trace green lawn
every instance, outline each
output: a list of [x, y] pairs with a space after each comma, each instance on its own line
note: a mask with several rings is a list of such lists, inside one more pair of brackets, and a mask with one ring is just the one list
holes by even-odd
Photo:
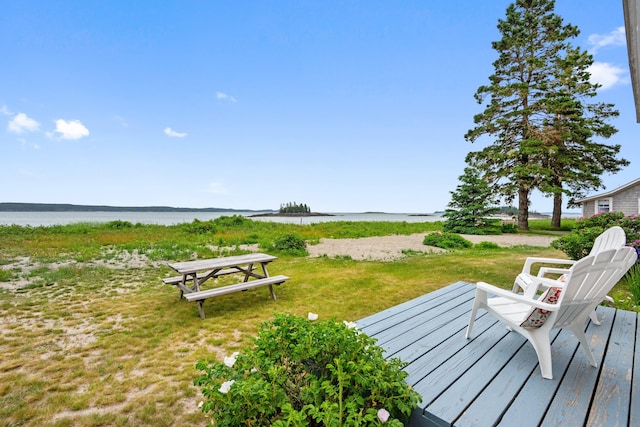
[[166, 263], [176, 259], [186, 260], [195, 253], [202, 257], [221, 253], [214, 245], [237, 245], [251, 241], [265, 245], [280, 232], [295, 232], [307, 239], [427, 232], [438, 228], [440, 224], [345, 224], [322, 227], [242, 224], [228, 229], [216, 223], [214, 231], [186, 231], [186, 226], [81, 225], [38, 228], [0, 227], [0, 265], [12, 267], [0, 276], [5, 288], [19, 282], [21, 289], [0, 290], [0, 426], [38, 425], [73, 426], [205, 425], [207, 420], [196, 406], [202, 399], [194, 385], [197, 360], [221, 358], [251, 343], [260, 323], [283, 311], [306, 317], [310, 310], [322, 317], [354, 321], [460, 280], [472, 282], [482, 280], [509, 288], [527, 256], [565, 257], [563, 253], [550, 248], [471, 249], [442, 254], [415, 254], [395, 262], [354, 261], [349, 259], [311, 258], [282, 255], [269, 266], [271, 275], [284, 274], [292, 278], [276, 290], [278, 300], [273, 302], [266, 287], [224, 296], [205, 302], [206, 319], [199, 319], [197, 305], [179, 299], [176, 288], [163, 284], [160, 279], [172, 274]]

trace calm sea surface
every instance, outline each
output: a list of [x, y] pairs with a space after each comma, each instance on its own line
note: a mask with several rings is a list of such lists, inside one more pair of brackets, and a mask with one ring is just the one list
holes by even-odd
[[[101, 212], [0, 212], [0, 225], [40, 226], [63, 225], [82, 222], [107, 222], [117, 220], [128, 221], [134, 223], [169, 225], [191, 222], [195, 219], [205, 221], [224, 216], [240, 215], [250, 217], [257, 212], [245, 212], [235, 211], [233, 212]], [[418, 222], [438, 221], [443, 219], [440, 214], [424, 214], [418, 215], [399, 213], [334, 213], [333, 216], [301, 217], [252, 217], [251, 219], [259, 221], [268, 221], [284, 223], [305, 224], [333, 221], [395, 221]]]

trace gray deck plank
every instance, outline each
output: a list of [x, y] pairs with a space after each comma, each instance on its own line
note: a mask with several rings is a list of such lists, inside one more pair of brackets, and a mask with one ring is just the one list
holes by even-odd
[[[523, 345], [510, 362], [508, 369], [503, 369], [461, 415], [456, 421], [456, 425], [475, 426], [487, 426], [495, 424], [501, 417], [506, 408], [508, 408], [513, 398], [525, 384], [531, 374], [538, 368], [537, 363], [537, 357], [532, 346], [528, 345]], [[522, 375], [513, 375], [512, 372], [518, 372]]]
[[410, 322], [399, 324], [397, 328], [394, 328], [395, 334], [390, 335], [386, 333], [380, 337], [374, 336], [384, 343], [382, 346], [389, 354], [401, 358], [406, 361], [411, 361], [414, 357], [416, 347], [415, 342], [419, 344], [419, 349], [417, 354], [420, 355], [424, 353], [422, 346], [426, 339], [430, 342], [441, 343], [444, 339], [441, 333], [449, 334], [466, 326], [469, 311], [467, 307], [468, 300], [461, 303], [442, 304], [436, 309], [419, 316], [412, 318]]
[[571, 331], [560, 330], [557, 336], [552, 342], [553, 380], [546, 379], [541, 376], [538, 366], [530, 376], [523, 388], [506, 411], [498, 425], [505, 426], [536, 426], [540, 425], [547, 410], [574, 355], [579, 344], [578, 340]]
[[[411, 364], [416, 369], [424, 370], [424, 364], [434, 367], [436, 360], [440, 360], [439, 356], [443, 355], [450, 356], [461, 349], [469, 343], [466, 339], [459, 340], [460, 335], [465, 330], [468, 320], [465, 312], [465, 316], [457, 316], [448, 322], [441, 320], [434, 329], [431, 325], [425, 325], [425, 329], [429, 332], [393, 355]], [[485, 330], [497, 322], [487, 315], [479, 317], [477, 321], [481, 324], [480, 329]]]
[[457, 289], [462, 289], [463, 292], [467, 290], [470, 284], [465, 282], [460, 281], [432, 292], [428, 293], [416, 298], [392, 307], [359, 320], [356, 323], [360, 329], [371, 328], [375, 323], [384, 322], [382, 326], [386, 326], [389, 322], [387, 320], [397, 315], [403, 316], [403, 313], [413, 307], [417, 306], [424, 307], [426, 303], [433, 300], [448, 294], [455, 293]]
[[[455, 334], [442, 341], [436, 342], [429, 337], [425, 337], [424, 343], [415, 343], [417, 344], [411, 355], [417, 355], [423, 350], [421, 355], [413, 360], [404, 370], [410, 375], [413, 386], [430, 375], [448, 360], [455, 357], [460, 358], [465, 357], [465, 353], [459, 354], [464, 348], [472, 343], [479, 348], [486, 346], [488, 349], [492, 344], [491, 339], [495, 343], [496, 337], [490, 334], [483, 334], [478, 336], [471, 341], [462, 340]], [[484, 331], [492, 327], [497, 323], [490, 316], [483, 316], [476, 321], [478, 331]], [[408, 360], [402, 353], [398, 353], [398, 357], [402, 360]], [[461, 328], [459, 332], [464, 331]]]
[[589, 413], [588, 424], [595, 426], [616, 426], [627, 425], [629, 416], [629, 401], [631, 392], [630, 381], [632, 377], [635, 330], [636, 317], [634, 313], [618, 310], [607, 349], [602, 366], [600, 377], [594, 398], [598, 405], [594, 405]]
[[[445, 389], [458, 380], [457, 376], [461, 375], [475, 365], [486, 354], [490, 352], [504, 339], [510, 334], [512, 339], [505, 345], [521, 346], [524, 342], [522, 338], [509, 333], [502, 325], [493, 322], [490, 327], [482, 334], [469, 341], [464, 336], [464, 329], [457, 335], [450, 338], [445, 345], [441, 346], [435, 354], [425, 360], [423, 365], [409, 366], [406, 371], [418, 377], [423, 377], [414, 385], [414, 389], [420, 392], [423, 397], [424, 406], [431, 404]], [[485, 316], [481, 319], [488, 323], [492, 320], [489, 316]]]
[[[582, 348], [578, 348], [574, 356], [542, 423], [545, 426], [556, 426], [560, 425], [564, 427], [581, 426], [585, 423], [599, 374], [599, 370], [591, 366]], [[590, 321], [586, 333], [589, 340], [590, 347], [599, 366], [601, 365], [608, 340], [612, 329], [615, 310], [602, 307], [597, 311], [601, 321], [600, 327]]]
[[636, 426], [640, 417], [639, 393], [640, 383], [633, 370], [639, 367], [640, 328], [638, 314], [599, 306], [599, 314], [603, 321], [601, 326], [587, 325], [587, 337], [600, 368], [591, 367], [575, 336], [568, 330], [552, 331], [553, 381], [541, 378], [537, 357], [530, 343], [517, 333], [511, 333], [500, 323], [483, 311], [478, 314], [471, 339], [464, 337], [476, 286], [461, 281], [433, 292], [358, 321], [358, 326], [367, 334], [375, 333], [379, 345], [385, 349], [385, 357], [397, 357], [406, 362], [407, 381], [422, 397], [422, 402], [411, 418], [410, 427], [443, 426], [532, 425], [593, 426], [605, 425]]
[[[472, 365], [461, 374], [452, 385], [425, 407], [426, 411], [433, 413], [446, 420], [456, 420], [469, 404], [480, 394], [487, 384], [491, 382], [524, 344], [522, 337], [510, 332], [477, 360], [477, 353], [473, 355], [474, 360]], [[448, 369], [455, 368], [452, 364]], [[464, 369], [463, 366], [456, 369]]]
[[427, 325], [429, 321], [438, 317], [442, 317], [449, 318], [449, 310], [454, 310], [460, 307], [467, 308], [471, 303], [467, 293], [453, 294], [445, 300], [436, 302], [434, 307], [427, 310], [415, 308], [409, 309], [401, 319], [398, 315], [394, 319], [394, 323], [389, 327], [382, 329], [376, 325], [372, 325], [368, 330], [370, 336], [386, 341], [390, 338], [396, 339], [406, 333], [414, 333], [419, 326]]

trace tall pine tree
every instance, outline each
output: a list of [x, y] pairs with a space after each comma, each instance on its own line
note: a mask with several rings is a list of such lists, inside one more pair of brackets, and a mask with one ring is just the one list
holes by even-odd
[[596, 96], [599, 85], [590, 83], [588, 69], [593, 63], [593, 57], [585, 51], [567, 46], [565, 57], [559, 58], [555, 68], [557, 73], [554, 82], [555, 86], [545, 101], [549, 112], [549, 118], [545, 121], [543, 129], [545, 143], [547, 147], [546, 158], [542, 159], [545, 174], [539, 187], [542, 192], [553, 197], [553, 213], [551, 223], [552, 227], [560, 228], [563, 194], [569, 195], [569, 205], [575, 200], [586, 196], [587, 192], [604, 188], [601, 177], [605, 172], [614, 173], [630, 163], [626, 160], [617, 158], [621, 145], [606, 145], [593, 138], [609, 138], [618, 131], [606, 121], [619, 115], [613, 104], [588, 102]]
[[554, 13], [555, 0], [517, 0], [507, 8], [505, 20], [499, 20], [498, 27], [503, 37], [491, 45], [500, 55], [493, 64], [495, 71], [489, 78], [490, 84], [479, 87], [475, 96], [480, 104], [489, 96], [489, 102], [484, 111], [474, 117], [475, 127], [464, 135], [472, 143], [485, 134], [495, 139], [481, 151], [468, 153], [467, 162], [481, 170], [496, 192], [510, 202], [518, 197], [518, 225], [520, 229], [528, 229], [529, 206], [531, 193], [535, 188], [553, 196], [561, 209], [562, 194], [566, 192], [575, 195], [602, 185], [599, 177], [604, 171], [615, 172], [627, 161], [615, 159], [620, 147], [594, 143], [593, 136], [609, 137], [616, 132], [615, 128], [606, 124], [606, 119], [618, 115], [611, 104], [584, 104], [583, 99], [594, 96], [597, 86], [590, 83], [587, 68], [592, 62], [591, 56], [572, 47], [568, 40], [580, 34], [577, 27], [563, 23], [562, 18]]

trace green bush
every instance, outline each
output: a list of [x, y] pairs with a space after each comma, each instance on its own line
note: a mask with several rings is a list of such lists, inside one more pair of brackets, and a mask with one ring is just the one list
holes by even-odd
[[442, 248], [447, 249], [458, 249], [469, 248], [473, 246], [471, 242], [456, 234], [444, 232], [434, 232], [426, 235], [423, 241], [423, 245], [433, 246]]
[[309, 254], [306, 248], [306, 243], [299, 234], [291, 233], [282, 235], [276, 238], [273, 244], [273, 248], [274, 250], [294, 255], [305, 256]]
[[385, 360], [382, 349], [375, 344], [375, 340], [355, 329], [353, 324], [332, 320], [315, 322], [291, 315], [279, 314], [274, 320], [263, 323], [252, 348], [225, 358], [224, 363], [199, 361], [196, 368], [204, 373], [193, 382], [202, 389], [205, 399], [201, 409], [210, 415], [215, 426], [361, 426], [377, 426], [385, 420], [387, 425], [401, 427], [421, 399], [404, 381], [407, 374], [401, 369], [406, 365], [398, 359]]
[[212, 221], [214, 224], [223, 228], [239, 228], [250, 225], [253, 221], [241, 215], [233, 215], [231, 216], [221, 216]]
[[624, 216], [624, 214], [619, 212], [610, 212], [595, 215], [588, 218], [584, 218], [577, 220], [572, 232], [552, 242], [551, 246], [566, 253], [569, 258], [576, 260], [588, 255], [592, 247], [597, 236], [607, 229], [616, 225], [622, 227], [626, 233], [627, 243], [630, 243], [640, 239], [640, 217], [636, 216]]
[[516, 224], [512, 223], [503, 223], [500, 228], [502, 233], [507, 233], [511, 234], [516, 233], [518, 232], [518, 228]]
[[190, 223], [186, 223], [182, 224], [182, 229], [186, 232], [192, 234], [207, 234], [216, 232], [216, 227], [213, 221], [203, 221], [195, 219]]
[[475, 245], [474, 244], [474, 248], [479, 249], [498, 249], [500, 248], [498, 244], [491, 242], [485, 241], [483, 241], [479, 243]]
[[132, 222], [121, 220], [112, 220], [114, 221], [107, 222], [105, 225], [106, 228], [111, 229], [126, 229], [133, 228], [134, 226]]

